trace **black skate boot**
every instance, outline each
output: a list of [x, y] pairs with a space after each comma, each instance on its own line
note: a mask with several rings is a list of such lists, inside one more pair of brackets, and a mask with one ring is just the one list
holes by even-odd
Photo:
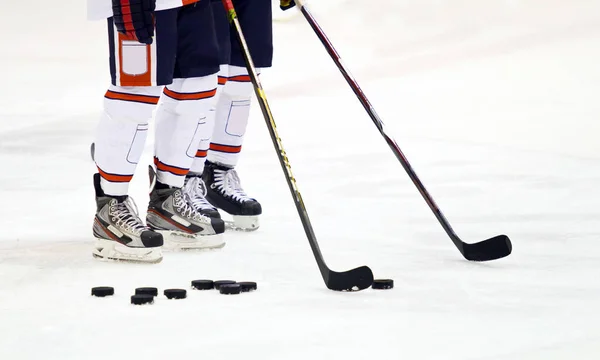
[[260, 203], [255, 199], [248, 196], [241, 187], [240, 180], [235, 169], [219, 164], [206, 161], [202, 177], [207, 188], [207, 192], [206, 199], [214, 206], [226, 212], [232, 216], [233, 221], [226, 221], [228, 227], [238, 230], [251, 231], [259, 228], [259, 217], [262, 213], [262, 209]]
[[96, 196], [97, 212], [94, 220], [93, 231], [96, 241], [93, 251], [93, 256], [100, 259], [109, 260], [117, 260], [138, 262], [159, 263], [162, 259], [162, 251], [163, 239], [162, 235], [147, 228], [138, 215], [137, 207], [131, 198], [127, 196], [112, 197], [105, 194], [100, 185], [100, 176], [97, 172], [94, 176], [94, 184]]
[[221, 248], [226, 245], [223, 236], [225, 225], [223, 220], [206, 216], [197, 211], [192, 205], [191, 200], [180, 188], [173, 188], [156, 181], [156, 175], [151, 165], [150, 168], [151, 187], [150, 200], [146, 220], [149, 227], [163, 235], [165, 242], [164, 247], [171, 250], [194, 250]]

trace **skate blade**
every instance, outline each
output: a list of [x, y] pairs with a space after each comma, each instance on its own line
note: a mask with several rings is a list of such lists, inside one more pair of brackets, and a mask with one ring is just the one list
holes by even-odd
[[223, 248], [226, 243], [222, 234], [210, 235], [189, 234], [177, 231], [163, 230], [155, 230], [163, 235], [164, 243], [163, 248], [170, 251], [192, 251], [213, 250]]
[[240, 216], [232, 215], [233, 220], [224, 220], [225, 224], [226, 230], [236, 231], [249, 232], [256, 231], [260, 227], [259, 216]]
[[161, 247], [149, 248], [134, 248], [126, 246], [111, 240], [101, 239], [96, 239], [96, 243], [93, 250], [92, 255], [95, 259], [106, 261], [141, 263], [146, 263], [151, 264], [160, 263], [163, 259]]

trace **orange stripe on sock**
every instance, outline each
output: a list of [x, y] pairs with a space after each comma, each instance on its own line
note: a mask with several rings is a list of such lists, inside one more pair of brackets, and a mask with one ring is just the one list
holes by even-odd
[[187, 100], [197, 100], [210, 98], [216, 95], [216, 88], [211, 90], [207, 91], [192, 93], [181, 93], [173, 91], [165, 87], [163, 93], [168, 96], [176, 100], [184, 101]]
[[251, 79], [249, 75], [240, 75], [236, 76], [230, 77], [229, 76], [228, 81], [241, 82], [251, 82]]
[[211, 150], [228, 153], [240, 153], [241, 151], [242, 146], [232, 146], [220, 144], [212, 143], [210, 145], [210, 150]]
[[101, 177], [106, 180], [110, 182], [130, 182], [132, 179], [133, 175], [127, 175], [113, 174], [107, 173], [102, 170], [98, 167], [98, 170]]
[[198, 150], [195, 156], [198, 157], [202, 158], [207, 156], [208, 150]]
[[221, 85], [225, 85], [228, 79], [227, 77], [219, 76], [218, 77], [218, 84]]
[[154, 96], [140, 95], [136, 95], [124, 93], [117, 92], [109, 90], [105, 93], [105, 98], [114, 100], [118, 100], [143, 103], [155, 105], [159, 102], [159, 97]]
[[168, 165], [162, 162], [155, 157], [154, 161], [156, 166], [159, 171], [169, 172], [175, 175], [177, 175], [184, 176], [188, 174], [189, 170], [190, 169], [186, 169]]

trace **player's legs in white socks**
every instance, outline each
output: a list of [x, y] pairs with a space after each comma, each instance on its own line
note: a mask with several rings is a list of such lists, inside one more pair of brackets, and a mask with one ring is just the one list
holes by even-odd
[[128, 194], [128, 188], [142, 153], [148, 133], [149, 122], [152, 118], [153, 113], [160, 96], [162, 87], [129, 87], [111, 86], [104, 97], [104, 109], [96, 132], [94, 157], [100, 176], [100, 184], [105, 194], [113, 196], [123, 196]]
[[246, 194], [241, 185], [239, 177], [234, 169], [238, 162], [248, 122], [253, 85], [245, 68], [231, 65], [227, 67], [227, 80], [220, 93], [215, 108], [215, 123], [207, 155], [207, 159], [203, 171], [203, 178], [207, 188], [207, 198], [211, 204], [233, 216], [234, 220], [233, 226], [246, 230], [253, 230], [259, 227], [258, 216], [263, 212], [260, 203]]
[[213, 106], [214, 98], [216, 94], [216, 75], [206, 76], [206, 77], [183, 79], [174, 79], [173, 84], [166, 86], [156, 114], [156, 125], [155, 164], [157, 168], [157, 179], [160, 183], [179, 188], [184, 186], [185, 177], [192, 166], [198, 150], [198, 145], [202, 139], [210, 138], [212, 130], [212, 121], [209, 117], [210, 110]]
[[155, 230], [161, 232], [165, 238], [165, 246], [180, 249], [200, 249], [221, 247], [225, 244], [221, 237], [207, 236], [224, 233], [224, 222], [220, 219], [207, 217], [195, 210], [191, 201], [185, 194], [183, 188], [186, 177], [193, 162], [201, 139], [210, 137], [212, 128], [207, 120], [216, 92], [217, 76], [214, 74], [209, 76], [174, 80], [172, 84], [165, 87], [156, 115], [156, 138], [154, 162], [156, 167], [156, 183], [151, 191], [147, 219], [148, 225]]
[[93, 231], [96, 238], [96, 244], [92, 253], [96, 258], [151, 262], [158, 262], [163, 258], [160, 248], [163, 244], [163, 236], [148, 229], [139, 218], [136, 207], [128, 195], [128, 188], [142, 153], [147, 136], [149, 122], [152, 117], [155, 106], [159, 100], [161, 88], [156, 86], [132, 87], [111, 86], [105, 95], [103, 112], [96, 133], [94, 158], [99, 172], [94, 175], [94, 184], [96, 196], [97, 212], [94, 220]]

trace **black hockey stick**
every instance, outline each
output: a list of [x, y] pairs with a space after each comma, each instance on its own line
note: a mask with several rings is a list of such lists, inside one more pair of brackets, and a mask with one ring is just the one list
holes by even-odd
[[241, 47], [249, 75], [254, 86], [255, 93], [261, 109], [274, 146], [277, 151], [278, 158], [283, 171], [304, 229], [322, 276], [327, 288], [338, 291], [356, 291], [365, 289], [371, 286], [373, 282], [373, 273], [369, 267], [363, 266], [344, 272], [335, 272], [327, 266], [322, 255], [306, 209], [294, 178], [288, 158], [276, 129], [276, 125], [265, 94], [259, 79], [236, 13], [231, 0], [222, 0], [228, 15], [228, 19]]
[[412, 168], [407, 159], [400, 149], [395, 140], [388, 135], [385, 130], [384, 124], [363, 92], [354, 78], [349, 72], [342, 62], [341, 58], [319, 25], [306, 6], [304, 0], [295, 0], [296, 4], [322, 43], [344, 77], [367, 112], [375, 125], [423, 197], [446, 232], [461, 253], [467, 260], [476, 261], [486, 261], [493, 260], [505, 257], [512, 253], [512, 245], [510, 239], [505, 235], [499, 235], [489, 239], [473, 244], [469, 244], [462, 241], [454, 231], [445, 217]]

